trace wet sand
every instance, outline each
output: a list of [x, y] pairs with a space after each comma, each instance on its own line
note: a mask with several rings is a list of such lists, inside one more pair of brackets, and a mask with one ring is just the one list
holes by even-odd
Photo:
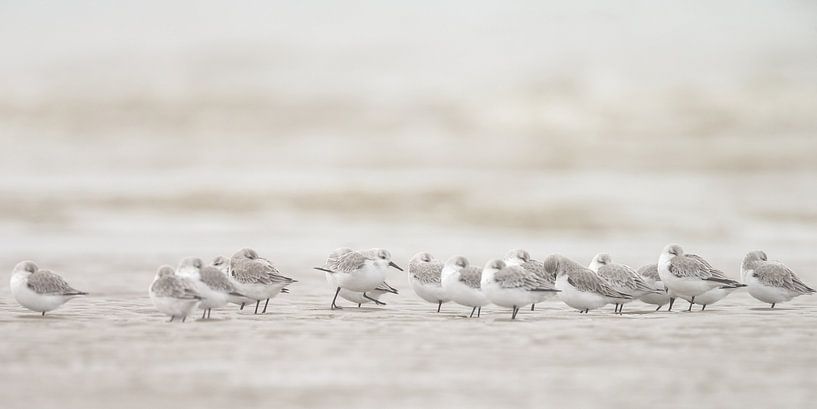
[[741, 292], [700, 312], [686, 313], [684, 303], [676, 304], [677, 311], [651, 313], [654, 307], [637, 302], [626, 305], [624, 316], [614, 316], [611, 307], [581, 315], [558, 302], [541, 303], [535, 312], [522, 311], [516, 321], [509, 321], [509, 311], [486, 306], [480, 319], [467, 319], [468, 308], [447, 303], [438, 315], [431, 304], [424, 304], [405, 287], [403, 274], [394, 273], [390, 279], [401, 291], [401, 295], [383, 297], [388, 306], [357, 308], [347, 303], [342, 311], [327, 310], [331, 294], [320, 276], [301, 276], [291, 293], [274, 298], [266, 315], [253, 315], [250, 308], [240, 312], [236, 306], [212, 311], [212, 321], [189, 320], [185, 324], [170, 323], [153, 309], [145, 292], [102, 293], [75, 300], [44, 318], [16, 306], [5, 287], [0, 294], [0, 350], [3, 408], [33, 407], [134, 408], [159, 407], [173, 401], [195, 408], [240, 407], [346, 407], [369, 408], [398, 407], [688, 407], [692, 408], [811, 407], [817, 396], [814, 379], [817, 357], [816, 299], [805, 297], [772, 310]]

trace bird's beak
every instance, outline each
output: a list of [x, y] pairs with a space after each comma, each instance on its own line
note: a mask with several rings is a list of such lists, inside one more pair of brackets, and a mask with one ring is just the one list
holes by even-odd
[[398, 269], [400, 271], [405, 271], [395, 263], [392, 261], [390, 261], [388, 265], [389, 266]]

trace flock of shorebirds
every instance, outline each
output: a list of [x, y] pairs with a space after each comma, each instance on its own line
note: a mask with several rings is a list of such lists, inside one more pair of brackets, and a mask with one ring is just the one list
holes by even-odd
[[[702, 305], [701, 310], [725, 297], [738, 288], [745, 287], [751, 296], [773, 307], [778, 303], [816, 292], [783, 263], [769, 260], [763, 251], [750, 251], [742, 260], [740, 281], [731, 278], [698, 255], [684, 253], [680, 245], [670, 244], [664, 248], [656, 264], [646, 265], [637, 270], [623, 264], [614, 263], [608, 253], [597, 254], [587, 268], [561, 255], [550, 255], [542, 261], [534, 260], [526, 250], [511, 250], [504, 258], [488, 261], [482, 268], [471, 265], [466, 257], [454, 256], [443, 263], [423, 251], [412, 258], [407, 267], [409, 284], [417, 296], [441, 309], [442, 304], [451, 301], [472, 309], [469, 317], [480, 316], [482, 307], [491, 304], [511, 309], [511, 318], [515, 319], [520, 309], [529, 305], [533, 311], [535, 305], [554, 296], [582, 314], [612, 303], [620, 315], [624, 305], [636, 299], [657, 306], [656, 311], [680, 298], [689, 302], [689, 312], [694, 304]], [[270, 300], [297, 281], [281, 274], [273, 262], [260, 256], [252, 249], [246, 248], [237, 252], [230, 258], [219, 256], [206, 266], [200, 258], [184, 258], [175, 270], [170, 266], [161, 266], [149, 288], [149, 296], [157, 310], [175, 320], [183, 321], [197, 307], [202, 310], [202, 319], [209, 319], [212, 310], [233, 302], [243, 308], [254, 303], [255, 313], [266, 312]], [[385, 248], [356, 251], [349, 248], [339, 248], [330, 253], [324, 265], [314, 268], [324, 272], [333, 292], [330, 309], [340, 309], [337, 303], [339, 297], [361, 306], [364, 302], [385, 305], [379, 298], [386, 293], [398, 293], [385, 281], [388, 268], [404, 270], [391, 260], [391, 255]], [[11, 292], [19, 304], [42, 315], [59, 307], [72, 298], [88, 294], [72, 287], [60, 276], [48, 270], [40, 270], [34, 262], [24, 261], [16, 264], [10, 280]]]

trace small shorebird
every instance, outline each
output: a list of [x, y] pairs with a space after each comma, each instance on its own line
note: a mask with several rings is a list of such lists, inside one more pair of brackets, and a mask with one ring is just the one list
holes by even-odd
[[[358, 309], [363, 304], [373, 302], [377, 305], [387, 305], [378, 298], [387, 293], [398, 294], [397, 290], [384, 281], [383, 283], [374, 289], [365, 293], [348, 290], [342, 288], [338, 294], [339, 297], [358, 305]], [[345, 254], [354, 251], [350, 248], [346, 247], [340, 247], [330, 253], [324, 266], [322, 267], [328, 283], [333, 290], [339, 287], [335, 273], [330, 272], [337, 268], [340, 257]]]
[[16, 301], [22, 306], [32, 311], [40, 312], [43, 317], [46, 312], [54, 310], [73, 298], [87, 293], [73, 288], [60, 276], [48, 270], [40, 270], [33, 261], [24, 261], [17, 264], [13, 270], [10, 280], [10, 289]]
[[[687, 311], [691, 311], [696, 297], [710, 290], [720, 287], [740, 287], [740, 283], [727, 277], [722, 271], [716, 269], [702, 257], [692, 254], [685, 254], [682, 248], [676, 244], [671, 244], [666, 246], [659, 257], [658, 268], [659, 277], [668, 289], [670, 296], [680, 297], [689, 300], [690, 304]], [[672, 307], [673, 302], [671, 298], [669, 311]]]
[[256, 301], [255, 314], [257, 314], [261, 299], [266, 301], [262, 314], [266, 312], [269, 300], [285, 290], [285, 287], [298, 281], [281, 274], [275, 266], [269, 260], [259, 257], [256, 251], [248, 247], [235, 253], [231, 259], [230, 270], [233, 281], [239, 293]]
[[159, 268], [153, 282], [149, 288], [149, 296], [156, 309], [160, 312], [171, 317], [169, 323], [180, 317], [183, 323], [191, 311], [201, 299], [191, 284], [176, 275], [172, 267], [165, 265]]
[[[550, 283], [550, 288], [555, 288], [555, 276], [546, 273], [542, 262], [531, 258], [530, 254], [526, 250], [520, 249], [509, 250], [503, 261], [508, 265], [519, 265], [527, 271], [535, 274], [541, 278], [546, 282]], [[537, 301], [531, 304], [531, 311], [534, 311], [536, 303], [539, 303], [553, 297], [554, 292], [547, 292], [543, 291], [536, 294]]]
[[641, 277], [637, 272], [627, 265], [614, 263], [610, 255], [606, 253], [598, 253], [592, 260], [588, 267], [606, 281], [615, 291], [628, 295], [632, 298], [619, 300], [615, 303], [616, 313], [622, 314], [623, 306], [627, 303], [639, 298], [647, 294], [659, 294], [664, 291], [659, 291], [653, 288], [645, 281]]
[[481, 289], [482, 268], [471, 266], [468, 260], [462, 256], [453, 256], [445, 264], [441, 272], [441, 284], [448, 296], [456, 303], [472, 308], [469, 318], [476, 312], [478, 317], [480, 316], [482, 307], [489, 304], [490, 302]]
[[513, 309], [511, 319], [515, 319], [520, 307], [534, 303], [539, 297], [538, 292], [558, 292], [559, 290], [550, 287], [550, 283], [533, 273], [519, 266], [508, 266], [503, 260], [490, 260], [483, 269], [481, 279], [481, 288], [492, 304]]
[[[237, 285], [230, 272], [230, 258], [223, 256], [217, 256], [211, 261], [210, 266], [216, 268], [224, 274], [233, 286], [237, 288]], [[245, 296], [229, 295], [229, 302], [240, 306], [242, 311], [245, 305], [257, 301]], [[288, 292], [285, 287], [281, 292]]]
[[408, 274], [408, 282], [415, 294], [425, 301], [437, 305], [437, 311], [439, 314], [442, 304], [450, 300], [441, 284], [441, 272], [444, 264], [440, 262], [429, 253], [425, 252], [419, 252], [410, 261], [407, 268]]
[[346, 249], [338, 249], [329, 256], [327, 266], [332, 268], [322, 267], [315, 267], [315, 269], [331, 274], [330, 283], [336, 286], [335, 294], [329, 309], [342, 309], [336, 303], [339, 293], [344, 289], [362, 293], [364, 298], [368, 296], [368, 292], [376, 289], [384, 283], [387, 269], [393, 267], [401, 271], [400, 267], [391, 260], [391, 255], [386, 249], [372, 249], [359, 252]]
[[648, 293], [641, 296], [640, 301], [657, 306], [656, 311], [660, 310], [662, 306], [670, 302], [670, 297], [665, 286], [658, 275], [657, 264], [649, 264], [638, 269], [637, 272], [651, 288], [658, 290], [658, 293]]
[[745, 256], [741, 268], [741, 274], [751, 296], [763, 302], [771, 304], [772, 310], [777, 303], [788, 301], [798, 296], [814, 294], [815, 290], [804, 283], [791, 269], [781, 262], [769, 261], [765, 252], [761, 251], [752, 251]]
[[550, 255], [543, 261], [546, 272], [556, 275], [556, 288], [561, 291], [558, 295], [561, 300], [570, 307], [578, 309], [580, 313], [589, 313], [590, 310], [599, 308], [609, 303], [618, 304], [633, 298], [612, 288], [609, 283], [593, 271], [561, 255]]
[[193, 257], [189, 257], [181, 260], [177, 268], [176, 274], [184, 279], [188, 279], [192, 282], [197, 293], [202, 299], [198, 307], [203, 310], [202, 319], [208, 318], [209, 320], [212, 308], [218, 308], [223, 306], [232, 301], [249, 299], [239, 292], [228, 277], [222, 271], [215, 267], [209, 266], [204, 266], [201, 259]]

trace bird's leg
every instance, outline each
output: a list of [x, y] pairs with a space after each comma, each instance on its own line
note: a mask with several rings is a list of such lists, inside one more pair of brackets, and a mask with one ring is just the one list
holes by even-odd
[[175, 318], [175, 316], [171, 315], [171, 316], [168, 322], [173, 322]]
[[269, 298], [267, 299], [266, 300], [265, 305], [262, 311], [262, 314], [266, 313], [267, 307], [269, 302]]
[[[774, 309], [774, 308], [776, 304], [777, 303], [772, 303], [770, 309]], [[45, 314], [44, 312], [43, 315]]]
[[437, 313], [439, 313], [441, 308], [442, 303], [441, 299], [439, 302], [438, 300], [438, 304]]
[[359, 309], [361, 307], [361, 303], [358, 303], [357, 306]]
[[481, 307], [478, 307], [477, 313], [477, 317], [479, 318], [481, 313]]
[[515, 318], [519, 310], [519, 308], [515, 306], [513, 306], [512, 319], [516, 319]]
[[589, 309], [585, 309], [585, 313], [588, 314], [589, 313]]
[[184, 323], [186, 320], [186, 315], [184, 316], [182, 316], [182, 322]]
[[205, 319], [207, 310], [206, 307], [204, 310], [203, 308], [202, 320]]
[[660, 310], [662, 306], [660, 304], [656, 309], [655, 311], [659, 311]]
[[245, 303], [242, 302], [240, 305], [240, 310], [243, 310], [245, 306]]
[[691, 312], [692, 310], [692, 305], [693, 307], [695, 297], [692, 297], [690, 301], [690, 306], [689, 304], [688, 312]]
[[477, 307], [473, 307], [470, 316], [469, 314], [469, 318], [472, 318], [475, 312]]
[[532, 304], [531, 307], [531, 311], [534, 311], [535, 309], [535, 304]]
[[42, 311], [41, 316], [44, 317], [45, 315], [45, 311]]
[[620, 304], [619, 307], [619, 315], [623, 315], [623, 304]]
[[258, 313], [258, 309], [260, 304], [260, 300], [257, 300], [257, 301], [255, 309], [254, 314], [257, 314]]
[[375, 304], [379, 306], [383, 306], [387, 304], [371, 297], [369, 297], [364, 291], [363, 295], [363, 297], [375, 303]]
[[671, 297], [669, 303], [668, 311], [671, 311], [673, 305], [675, 301], [675, 297]]
[[342, 309], [342, 308], [336, 305], [336, 300], [341, 289], [341, 287], [337, 287], [334, 297], [330, 306], [330, 310], [338, 309]]
[[704, 311], [706, 307], [706, 305], [705, 303], [702, 307], [701, 311]]

